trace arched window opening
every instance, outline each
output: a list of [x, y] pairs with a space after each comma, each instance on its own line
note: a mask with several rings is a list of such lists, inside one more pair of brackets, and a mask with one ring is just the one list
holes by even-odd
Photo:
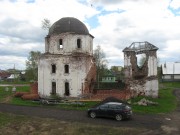
[[77, 48], [80, 49], [81, 47], [81, 39], [77, 39]]
[[144, 64], [146, 61], [146, 55], [144, 54], [140, 54], [136, 55], [137, 59], [137, 64], [139, 68], [142, 68]]
[[69, 65], [65, 65], [64, 67], [65, 73], [69, 73]]
[[61, 39], [59, 39], [59, 48], [62, 49], [63, 49], [63, 40]]

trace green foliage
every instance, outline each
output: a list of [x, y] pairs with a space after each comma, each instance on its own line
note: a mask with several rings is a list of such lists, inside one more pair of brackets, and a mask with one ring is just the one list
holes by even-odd
[[42, 52], [36, 51], [31, 51], [29, 54], [28, 60], [26, 62], [26, 75], [25, 75], [27, 80], [28, 80], [31, 81], [29, 80], [37, 81], [38, 77], [38, 61], [40, 57], [41, 53]]
[[[105, 90], [112, 89], [121, 89], [125, 87], [125, 84], [121, 82], [122, 83], [114, 82], [100, 82], [95, 84], [95, 89], [107, 89]], [[99, 85], [99, 86], [98, 87], [98, 85]]]

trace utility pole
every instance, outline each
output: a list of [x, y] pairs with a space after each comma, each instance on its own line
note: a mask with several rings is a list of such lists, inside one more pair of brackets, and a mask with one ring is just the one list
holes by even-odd
[[13, 73], [14, 75], [14, 83], [15, 81], [15, 63], [14, 65]]

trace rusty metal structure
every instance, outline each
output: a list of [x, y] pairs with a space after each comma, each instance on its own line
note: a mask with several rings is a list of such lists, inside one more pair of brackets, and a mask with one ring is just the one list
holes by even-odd
[[[158, 97], [158, 86], [157, 67], [157, 53], [158, 47], [157, 47], [150, 43], [146, 41], [144, 42], [134, 42], [128, 47], [127, 47], [123, 50], [124, 54], [124, 66], [125, 82], [128, 90], [129, 89], [131, 91], [133, 96], [142, 95], [154, 97]], [[140, 55], [138, 54], [143, 54], [146, 56], [145, 59], [144, 63], [142, 66], [138, 66], [137, 59], [137, 55]]]

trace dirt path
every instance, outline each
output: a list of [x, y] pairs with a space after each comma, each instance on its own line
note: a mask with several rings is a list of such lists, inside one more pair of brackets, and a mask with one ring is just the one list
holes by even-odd
[[175, 135], [179, 135], [180, 133], [180, 89], [175, 89], [173, 93], [174, 93], [174, 94], [177, 98], [178, 102], [178, 106], [176, 110], [177, 111], [175, 111], [170, 114], [166, 115], [166, 122], [165, 120], [161, 126], [161, 128], [165, 133]]
[[[66, 110], [52, 108], [36, 107], [20, 106], [5, 104], [0, 104], [0, 112], [8, 112], [16, 114], [31, 116], [34, 116], [48, 118], [53, 118], [65, 121], [73, 121], [87, 123], [98, 124], [102, 125], [126, 127], [126, 126], [131, 127], [144, 127], [152, 129], [152, 130], [160, 128], [159, 125], [161, 125], [161, 120], [159, 116], [157, 115], [142, 115], [134, 114], [134, 118], [131, 120], [130, 120], [119, 122], [114, 121], [116, 120], [99, 118], [95, 119], [92, 119], [88, 117], [87, 118], [87, 113], [84, 111]], [[153, 122], [153, 126], [152, 124]]]
[[69, 121], [93, 124], [103, 125], [119, 127], [143, 128], [148, 129], [140, 135], [159, 135], [163, 134], [172, 135], [179, 135], [180, 133], [180, 90], [176, 89], [174, 92], [178, 99], [179, 103], [178, 107], [176, 111], [170, 114], [156, 115], [144, 114], [146, 115], [134, 114], [133, 120], [129, 120], [120, 122], [110, 119], [100, 119], [102, 118], [92, 119], [87, 117], [87, 113], [85, 111], [65, 110], [53, 108], [37, 107], [19, 106], [7, 104], [0, 104], [0, 112], [7, 112], [21, 115], [34, 116], [45, 118], [53, 118], [64, 121]]

